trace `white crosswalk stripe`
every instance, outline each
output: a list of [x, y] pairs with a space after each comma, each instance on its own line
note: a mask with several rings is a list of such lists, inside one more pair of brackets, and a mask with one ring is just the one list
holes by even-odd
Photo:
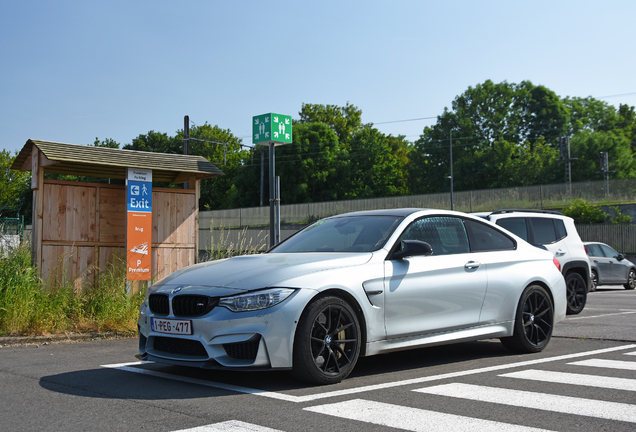
[[487, 420], [455, 415], [379, 402], [358, 399], [304, 408], [308, 411], [354, 420], [416, 432], [457, 431], [467, 432], [472, 431], [489, 431], [493, 432], [514, 431], [544, 431], [539, 429]]
[[172, 432], [282, 432], [279, 430], [260, 426], [240, 421], [233, 420], [209, 425], [201, 426], [193, 428], [174, 431]]
[[630, 391], [636, 391], [636, 379], [619, 378], [603, 376], [589, 375], [571, 373], [555, 372], [531, 369], [528, 370], [498, 375], [504, 377], [523, 379], [545, 382], [584, 386], [591, 387]]
[[[446, 431], [450, 430], [473, 431], [546, 431], [525, 425], [511, 424], [507, 418], [502, 422], [428, 410], [359, 398], [340, 402], [307, 407], [303, 410], [353, 421], [410, 431]], [[550, 386], [546, 386], [548, 393], [489, 386], [453, 382], [446, 384], [412, 390], [423, 395], [446, 397], [550, 412], [632, 423], [636, 423], [636, 404], [606, 401], [601, 398], [590, 399], [553, 394], [549, 393]], [[636, 379], [595, 375], [592, 368], [628, 371], [636, 371], [636, 362], [595, 358], [567, 363], [576, 372], [565, 372], [535, 369], [520, 370], [496, 375], [503, 379], [524, 380], [574, 386], [636, 392]], [[239, 421], [229, 421], [174, 432], [282, 432], [278, 430]], [[315, 400], [316, 396], [288, 396], [290, 402]], [[480, 372], [493, 372], [512, 367], [508, 365], [481, 369]], [[422, 384], [433, 380], [420, 379], [410, 381], [409, 385]], [[536, 365], [544, 362], [515, 363], [516, 367]], [[467, 374], [457, 373], [453, 376], [448, 374], [443, 377], [457, 379]], [[561, 356], [560, 360], [570, 359], [574, 356]], [[623, 355], [636, 356], [636, 352], [628, 352]], [[345, 396], [346, 390], [339, 396]]]
[[623, 370], [636, 371], [636, 362], [630, 361], [607, 360], [603, 359], [591, 359], [569, 363], [570, 365], [583, 366]]
[[512, 406], [529, 408], [569, 414], [593, 417], [602, 419], [622, 421], [636, 423], [636, 411], [634, 405], [622, 403], [610, 402], [542, 393], [457, 383], [454, 383], [413, 390], [417, 392], [464, 399], [469, 400], [494, 403]]

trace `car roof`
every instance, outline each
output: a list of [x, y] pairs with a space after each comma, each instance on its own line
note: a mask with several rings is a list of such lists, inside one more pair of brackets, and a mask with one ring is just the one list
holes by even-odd
[[489, 214], [492, 215], [502, 214], [515, 213], [522, 213], [543, 214], [547, 214], [551, 215], [564, 216], [564, 214], [560, 212], [552, 210], [534, 209], [500, 209], [502, 210], [497, 210]]
[[395, 209], [369, 210], [365, 211], [360, 211], [341, 214], [332, 216], [333, 217], [356, 216], [392, 216], [405, 217], [418, 212], [425, 211], [429, 211], [433, 209], [409, 208], [397, 208]]

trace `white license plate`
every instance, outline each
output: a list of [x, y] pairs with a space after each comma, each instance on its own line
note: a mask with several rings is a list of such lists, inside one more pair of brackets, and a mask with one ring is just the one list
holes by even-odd
[[170, 334], [188, 335], [192, 335], [192, 324], [190, 320], [177, 320], [165, 319], [151, 318], [151, 327], [154, 332]]

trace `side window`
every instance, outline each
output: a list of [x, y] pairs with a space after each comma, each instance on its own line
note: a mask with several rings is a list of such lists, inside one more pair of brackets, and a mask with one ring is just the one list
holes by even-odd
[[528, 230], [527, 223], [525, 218], [505, 218], [505, 219], [496, 220], [496, 224], [502, 227], [518, 236], [528, 242]]
[[530, 222], [531, 222], [534, 236], [534, 242], [541, 244], [550, 244], [555, 242], [558, 240], [555, 229], [555, 225], [553, 219], [547, 218], [529, 218]]
[[497, 230], [484, 224], [469, 220], [464, 220], [469, 233], [470, 247], [473, 252], [489, 251], [512, 250], [516, 249], [516, 243], [509, 237]]
[[442, 255], [462, 253], [469, 253], [468, 237], [463, 223], [461, 219], [454, 217], [427, 217], [413, 222], [403, 233], [400, 240], [418, 240], [426, 242], [430, 244], [433, 250], [433, 255]]
[[602, 250], [605, 257], [612, 258], [617, 258], [618, 254], [615, 250], [608, 246], [604, 245], [599, 245]]
[[600, 245], [596, 244], [588, 244], [587, 246], [586, 244], [587, 255], [590, 256], [602, 257], [604, 255], [601, 251]]

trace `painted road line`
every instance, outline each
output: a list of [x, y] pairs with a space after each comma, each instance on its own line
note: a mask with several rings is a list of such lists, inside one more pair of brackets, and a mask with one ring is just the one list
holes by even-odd
[[630, 404], [603, 401], [542, 393], [457, 383], [453, 383], [414, 390], [416, 392], [465, 399], [474, 401], [494, 403], [511, 406], [533, 409], [612, 420], [636, 423], [636, 410], [634, 405]]
[[614, 313], [600, 314], [602, 315], [585, 316], [569, 317], [563, 322], [567, 322], [573, 320], [578, 320], [594, 318], [598, 318], [611, 316], [622, 315], [632, 314], [636, 314], [636, 311], [630, 310], [629, 311]]
[[175, 431], [173, 432], [282, 432], [278, 430], [239, 421], [233, 420], [209, 425]]
[[[511, 431], [544, 431], [544, 430], [517, 425], [450, 414], [378, 402], [359, 399], [356, 399], [338, 403], [328, 404], [304, 408], [304, 410], [357, 421], [395, 428], [402, 430], [422, 432], [471, 431], [491, 431], [496, 432]], [[349, 429], [338, 426], [344, 430]]]
[[636, 348], [636, 344], [630, 344], [615, 347], [571, 354], [499, 365], [430, 376], [366, 386], [357, 387], [349, 389], [326, 392], [302, 396], [295, 396], [282, 393], [261, 390], [191, 378], [149, 370], [131, 366], [136, 365], [142, 365], [147, 362], [126, 363], [124, 364], [104, 365], [100, 366], [108, 368], [191, 383], [266, 397], [297, 403], [303, 403], [321, 399], [381, 390], [403, 386], [420, 384], [439, 380], [456, 378], [466, 376], [528, 366], [603, 354]]
[[630, 391], [636, 391], [636, 379], [631, 379], [610, 377], [548, 371], [530, 369], [522, 371], [498, 375], [502, 377], [513, 378], [537, 381], [591, 387]]
[[623, 354], [625, 355], [636, 356], [636, 350], [635, 352], [625, 353]]
[[605, 360], [603, 359], [590, 359], [588, 360], [580, 361], [576, 362], [568, 363], [569, 365], [584, 366], [613, 369], [623, 370], [636, 371], [636, 362], [630, 361]]
[[[262, 390], [229, 384], [170, 374], [162, 372], [128, 366], [115, 365], [102, 365], [102, 367], [129, 372], [150, 376], [167, 379], [214, 388], [233, 391], [239, 393], [252, 394], [262, 396], [293, 402], [298, 402], [297, 397], [275, 392], [270, 392]], [[147, 362], [137, 362], [136, 364], [149, 363]]]

